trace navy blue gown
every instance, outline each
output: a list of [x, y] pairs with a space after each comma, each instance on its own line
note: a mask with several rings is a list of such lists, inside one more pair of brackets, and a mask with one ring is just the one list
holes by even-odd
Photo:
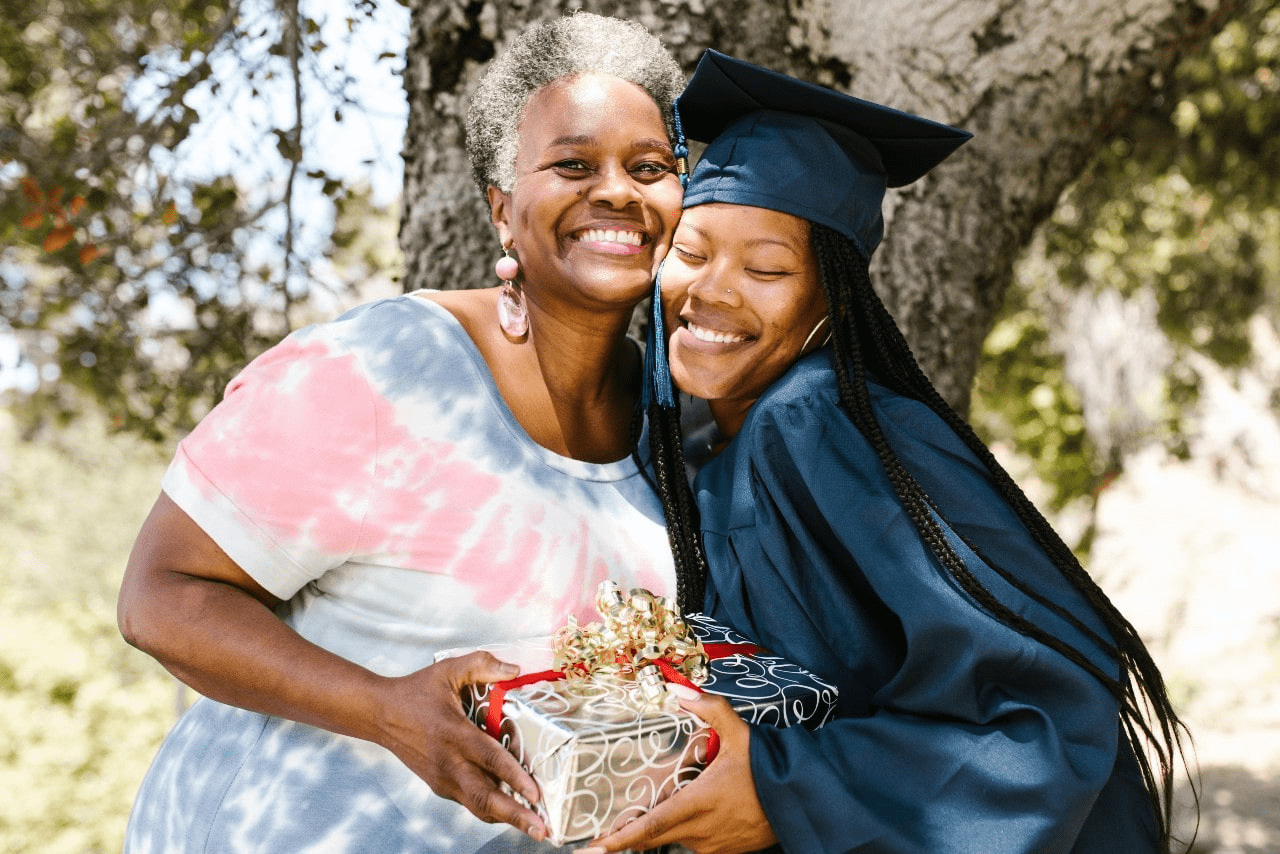
[[[997, 622], [955, 584], [921, 540], [898, 500], [872, 448], [841, 410], [828, 355], [821, 350], [798, 363], [756, 403], [736, 439], [701, 469], [694, 483], [710, 567], [707, 613], [839, 686], [838, 717], [819, 731], [752, 727], [751, 763], [761, 804], [786, 853], [891, 852], [895, 853], [1106, 852], [1138, 854], [1157, 851], [1157, 828], [1134, 757], [1121, 736], [1117, 700], [1092, 676], [1062, 655]], [[982, 554], [1107, 637], [1093, 610], [1063, 578], [995, 490], [988, 472], [947, 425], [924, 405], [872, 384], [874, 410], [894, 450], [933, 500], [952, 545], [984, 586], [1012, 610], [1084, 651], [1104, 672], [1118, 673], [1116, 658], [1065, 620], [1007, 583], [955, 535], [959, 532]]]

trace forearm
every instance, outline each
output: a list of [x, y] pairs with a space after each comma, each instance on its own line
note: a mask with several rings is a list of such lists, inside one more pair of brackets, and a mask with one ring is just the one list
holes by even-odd
[[153, 581], [147, 594], [121, 609], [121, 629], [127, 641], [154, 657], [175, 676], [201, 694], [224, 703], [321, 727], [327, 730], [379, 742], [376, 724], [381, 718], [378, 699], [387, 680], [304, 639], [253, 596], [230, 585], [170, 572], [163, 581]]
[[121, 587], [117, 617], [125, 640], [150, 654], [183, 681], [211, 699], [374, 742], [388, 749], [439, 795], [457, 801], [485, 822], [504, 821], [541, 839], [542, 825], [536, 814], [499, 788], [504, 782], [531, 803], [538, 798], [538, 787], [516, 759], [466, 717], [458, 695], [462, 685], [511, 679], [519, 670], [483, 652], [444, 661], [403, 676], [383, 677], [309, 642], [281, 620], [273, 609], [282, 601], [248, 574], [163, 492], [140, 530]]
[[126, 641], [151, 655], [177, 677], [202, 694], [225, 703], [310, 724], [377, 742], [382, 698], [391, 682], [302, 638], [271, 610], [280, 601], [244, 572], [167, 497], [162, 493], [143, 526], [129, 560], [120, 590], [117, 615], [121, 631]]

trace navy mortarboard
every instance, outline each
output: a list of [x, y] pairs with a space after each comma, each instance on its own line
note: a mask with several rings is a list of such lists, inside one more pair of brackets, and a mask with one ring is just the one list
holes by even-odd
[[868, 259], [884, 236], [881, 208], [885, 189], [914, 182], [972, 137], [968, 132], [867, 101], [747, 63], [708, 49], [676, 104], [679, 126], [688, 138], [709, 143], [690, 176], [683, 204], [686, 208], [714, 201], [772, 209], [824, 224], [851, 238]]
[[[709, 144], [686, 180], [684, 208], [716, 202], [772, 209], [825, 225], [848, 237], [868, 261], [883, 237], [882, 203], [886, 188], [901, 186], [917, 180], [973, 136], [968, 132], [765, 69], [708, 49], [676, 104], [676, 129], [682, 136]], [[661, 271], [658, 275], [651, 317], [643, 404], [647, 410], [651, 398], [664, 407], [674, 406], [660, 302]], [[676, 153], [687, 153], [681, 138]]]

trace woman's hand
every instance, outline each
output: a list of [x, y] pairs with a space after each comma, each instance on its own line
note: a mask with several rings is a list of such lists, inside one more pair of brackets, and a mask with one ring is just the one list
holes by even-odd
[[717, 732], [720, 739], [719, 753], [706, 769], [692, 782], [645, 814], [586, 848], [580, 849], [578, 854], [601, 854], [629, 849], [641, 850], [676, 842], [701, 854], [739, 854], [764, 849], [777, 841], [759, 803], [751, 771], [749, 755], [750, 729], [723, 697], [697, 693], [673, 685], [683, 708], [695, 714]]
[[511, 753], [464, 715], [459, 695], [465, 685], [503, 681], [519, 674], [517, 666], [502, 662], [487, 652], [476, 652], [461, 657], [445, 659], [407, 676], [390, 680], [378, 728], [385, 734], [378, 739], [438, 794], [460, 803], [482, 821], [508, 823], [541, 842], [547, 834], [542, 818], [499, 788], [503, 780], [531, 804], [539, 800], [538, 786]]

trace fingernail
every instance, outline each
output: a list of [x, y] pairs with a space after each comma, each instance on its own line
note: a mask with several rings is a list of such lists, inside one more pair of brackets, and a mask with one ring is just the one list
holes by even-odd
[[700, 696], [700, 692], [694, 689], [684, 685], [676, 683], [667, 683], [667, 690], [672, 693], [679, 699], [689, 701], [697, 700]]
[[526, 829], [526, 833], [535, 841], [540, 842], [544, 841], [546, 833], [544, 827], [539, 823], [533, 823]]
[[499, 667], [500, 671], [505, 678], [512, 678], [519, 675], [520, 669], [517, 665], [503, 662]]
[[577, 849], [576, 854], [606, 854], [606, 848], [602, 846], [593, 846], [589, 847]]

